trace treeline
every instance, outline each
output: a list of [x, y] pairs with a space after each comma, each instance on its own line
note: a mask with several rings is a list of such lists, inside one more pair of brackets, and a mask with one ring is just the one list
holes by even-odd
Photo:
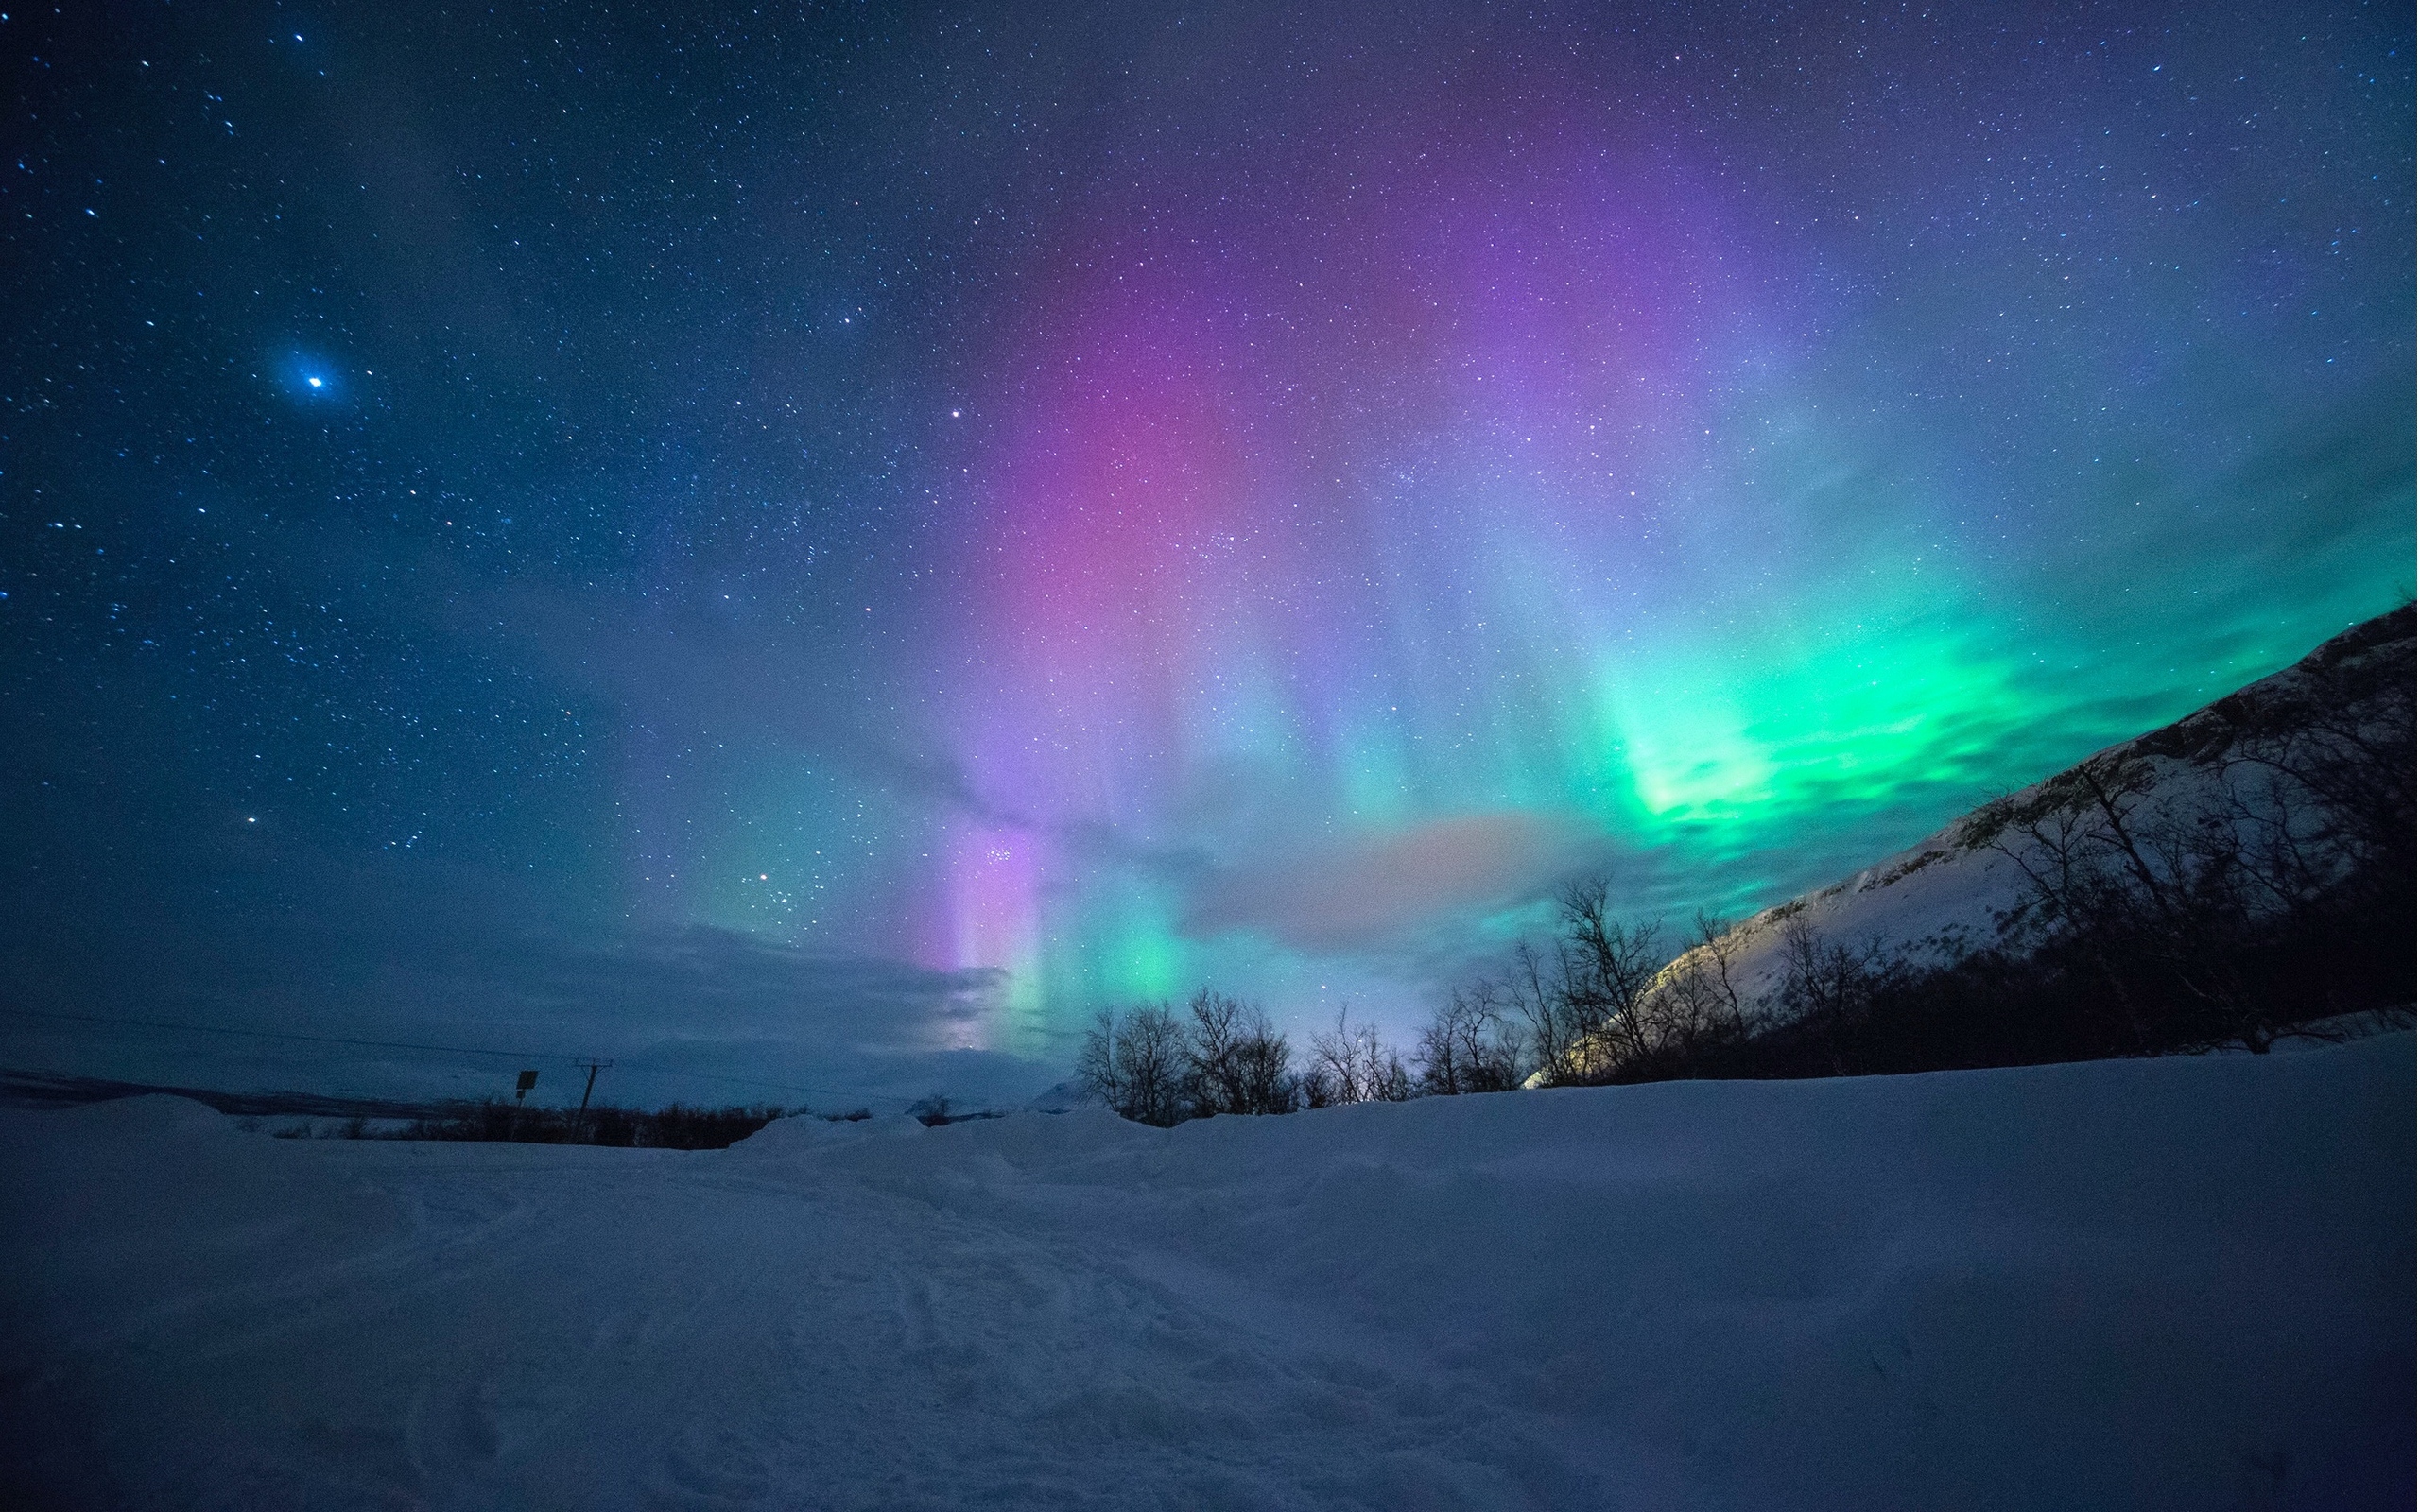
[[[726, 1148], [779, 1119], [790, 1116], [819, 1116], [829, 1122], [862, 1122], [873, 1116], [867, 1108], [814, 1115], [806, 1108], [787, 1108], [773, 1105], [693, 1108], [676, 1103], [653, 1111], [601, 1105], [583, 1110], [537, 1107], [494, 1098], [450, 1104], [397, 1121], [355, 1115], [331, 1125], [309, 1120], [273, 1130], [273, 1137], [521, 1143], [695, 1150]], [[995, 1110], [953, 1111], [948, 1098], [937, 1093], [912, 1106], [907, 1113], [929, 1127], [1004, 1117]], [[254, 1115], [241, 1121], [246, 1129], [256, 1128], [263, 1120]]]
[[[1259, 1009], [1205, 988], [1181, 1011], [1154, 1005], [1101, 1015], [1085, 1037], [1078, 1079], [1121, 1115], [1164, 1126], [1188, 1118], [1544, 1086], [1703, 1078], [1778, 1078], [1977, 1068], [2242, 1046], [2256, 1052], [2322, 1021], [2368, 1012], [2408, 1018], [2414, 995], [2415, 839], [2411, 610], [2407, 607], [2324, 647], [2281, 686], [2247, 690], [2186, 721], [1977, 811], [1956, 836], [1962, 848], [2006, 857], [2020, 884], [1988, 944], [1941, 943], [1918, 953], [1825, 936], [1797, 909], [1764, 916], [1750, 934], [1703, 915], [1676, 940], [1657, 921], [1622, 919], [1605, 878], [1572, 883], [1558, 894], [1552, 936], [1516, 947], [1502, 969], [1450, 992], [1406, 1056], [1341, 1015], [1299, 1056]], [[1739, 978], [1753, 946], [1762, 988], [1751, 994]]]
[[419, 1140], [502, 1142], [700, 1150], [725, 1148], [786, 1114], [784, 1108], [769, 1106], [687, 1107], [677, 1103], [653, 1111], [609, 1106], [595, 1107], [585, 1110], [530, 1107], [512, 1102], [488, 1100], [453, 1107], [417, 1118], [394, 1133], [368, 1135], [360, 1119], [345, 1126], [349, 1137], [378, 1137]]
[[[1402, 1101], [1430, 1089], [1393, 1047], [1383, 1042], [1374, 1025], [1354, 1025], [1342, 1011], [1332, 1028], [1314, 1037], [1302, 1058], [1259, 1007], [1204, 988], [1180, 1011], [1163, 1004], [1102, 1012], [1086, 1033], [1076, 1069], [1080, 1087], [1126, 1118], [1162, 1126], [1217, 1114], [1271, 1114], [1366, 1101]], [[1518, 1084], [1508, 1061], [1494, 1091]]]
[[[1149, 1004], [1100, 1013], [1086, 1032], [1076, 1068], [1078, 1085], [1124, 1117], [1161, 1126], [1220, 1114], [1279, 1114], [1323, 1107], [1631, 1079], [1651, 1052], [1667, 1055], [1684, 1045], [1709, 1047], [1745, 1038], [1754, 1018], [1725, 978], [1689, 963], [1667, 973], [1659, 926], [1628, 926], [1612, 917], [1606, 880], [1574, 883], [1559, 894], [1558, 932], [1546, 945], [1519, 945], [1505, 971], [1453, 989], [1420, 1032], [1408, 1054], [1345, 1010], [1299, 1051], [1259, 1007], [1206, 988], [1182, 1007]], [[1703, 941], [1723, 941], [1722, 922], [1703, 918], [1696, 926]]]

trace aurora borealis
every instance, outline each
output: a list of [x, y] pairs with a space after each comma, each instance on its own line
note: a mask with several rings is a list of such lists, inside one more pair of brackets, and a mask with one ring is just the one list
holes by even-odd
[[[23, 12], [0, 24], [23, 130], [0, 193], [13, 307], [0, 390], [0, 633], [13, 1004], [588, 1045], [899, 1087], [951, 1050], [1046, 1069], [1094, 1006], [1219, 983], [1306, 1025], [1344, 1000], [1399, 1024], [1523, 929], [1558, 878], [1604, 867], [1641, 916], [1761, 907], [1912, 841], [1975, 802], [2206, 701], [2411, 591], [2413, 555], [2412, 49], [2409, 10], [2377, 7], [1411, 7], [1380, 16], [1286, 6], [735, 9], [679, 20], [598, 7], [340, 13], [247, 4], [206, 16], [151, 5], [107, 30]], [[183, 1041], [12, 1025], [9, 1055], [78, 1070], [170, 1062]]]

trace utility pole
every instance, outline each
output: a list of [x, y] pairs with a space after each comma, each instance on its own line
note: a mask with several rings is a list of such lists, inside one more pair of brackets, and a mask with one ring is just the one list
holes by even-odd
[[597, 1059], [587, 1062], [577, 1063], [586, 1070], [587, 1077], [580, 1105], [576, 1117], [576, 1123], [584, 1126], [585, 1114], [598, 1072], [614, 1064], [611, 1059]]

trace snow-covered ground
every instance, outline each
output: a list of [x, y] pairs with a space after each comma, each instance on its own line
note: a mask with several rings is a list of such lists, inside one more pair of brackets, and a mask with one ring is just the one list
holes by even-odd
[[727, 1152], [282, 1140], [168, 1097], [0, 1117], [0, 1503], [124, 1507], [2182, 1507], [2410, 1505], [2413, 1459], [2413, 1044], [2400, 1032], [2298, 1056], [2186, 1058], [1789, 1084], [1679, 1084], [1435, 1100], [1150, 1130], [1087, 1110], [956, 1124], [783, 1122]]

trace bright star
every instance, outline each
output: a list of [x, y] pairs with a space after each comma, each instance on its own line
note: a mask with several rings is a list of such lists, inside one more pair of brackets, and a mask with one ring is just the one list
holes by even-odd
[[322, 387], [323, 380], [316, 376], [306, 378], [307, 385], [314, 389]]

